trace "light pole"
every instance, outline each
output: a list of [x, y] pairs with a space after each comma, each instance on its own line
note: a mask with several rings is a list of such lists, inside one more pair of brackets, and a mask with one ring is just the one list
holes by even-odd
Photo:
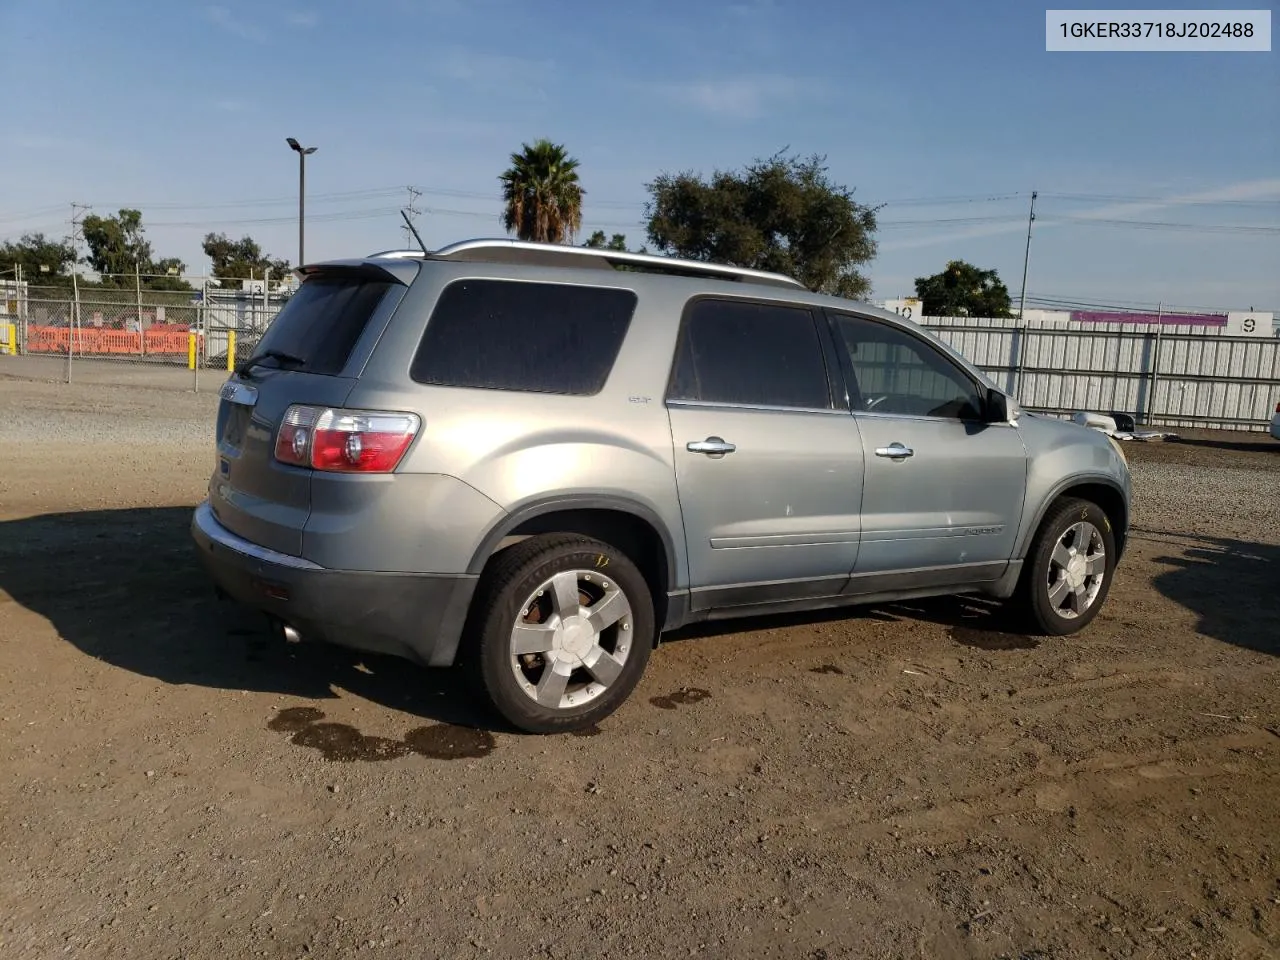
[[315, 152], [318, 148], [314, 146], [303, 148], [297, 140], [291, 137], [286, 140], [291, 148], [299, 154], [299, 243], [298, 266], [303, 266], [305, 262], [304, 255], [304, 238], [305, 164], [306, 156]]

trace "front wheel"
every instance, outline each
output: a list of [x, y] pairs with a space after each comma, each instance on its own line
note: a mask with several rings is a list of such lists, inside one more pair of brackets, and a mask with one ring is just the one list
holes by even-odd
[[1059, 636], [1079, 632], [1096, 617], [1109, 591], [1116, 563], [1115, 539], [1106, 512], [1090, 501], [1069, 499], [1056, 506], [1042, 524], [1029, 556], [1018, 589], [1017, 601], [1031, 628], [1043, 634]]
[[609, 545], [580, 535], [533, 536], [501, 553], [483, 578], [468, 640], [471, 671], [487, 699], [503, 718], [519, 729], [534, 733], [566, 732], [590, 727], [616, 710], [636, 686], [646, 666], [654, 638], [655, 614], [650, 590], [642, 574], [624, 553]]

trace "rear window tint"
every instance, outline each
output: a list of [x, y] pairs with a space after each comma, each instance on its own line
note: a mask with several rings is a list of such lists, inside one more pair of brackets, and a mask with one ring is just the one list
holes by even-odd
[[343, 369], [355, 345], [384, 296], [395, 284], [389, 281], [321, 277], [304, 282], [271, 323], [254, 352], [256, 357], [272, 350], [302, 358], [302, 364], [281, 364], [287, 369], [325, 375], [336, 375]]
[[806, 307], [782, 304], [702, 299], [694, 301], [687, 310], [668, 395], [669, 399], [807, 409], [828, 409], [831, 404], [825, 362], [813, 315]]
[[510, 391], [588, 396], [602, 390], [619, 352], [638, 299], [628, 290], [543, 283], [473, 279], [453, 282], [443, 290], [409, 370], [412, 379], [419, 383]]

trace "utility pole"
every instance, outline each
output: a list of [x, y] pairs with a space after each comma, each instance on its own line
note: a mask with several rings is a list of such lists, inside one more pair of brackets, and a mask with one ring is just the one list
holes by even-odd
[[91, 209], [88, 205], [71, 202], [71, 231], [69, 239], [73, 255], [72, 271], [73, 287], [73, 300], [72, 311], [68, 321], [68, 338], [66, 376], [66, 383], [72, 383], [72, 359], [75, 335], [80, 323], [80, 305], [78, 287], [78, 252], [81, 235], [81, 212]]
[[286, 142], [299, 156], [299, 244], [298, 267], [305, 265], [304, 250], [304, 220], [305, 198], [305, 161], [307, 156], [317, 151], [318, 147], [303, 147], [295, 138], [289, 137]]
[[1037, 191], [1032, 191], [1026, 245], [1024, 255], [1024, 265], [1018, 319], [1022, 320], [1025, 303], [1027, 274], [1029, 261], [1029, 250], [1031, 239], [1032, 228], [1035, 218], [1034, 210]]
[[[410, 221], [414, 220], [421, 211], [415, 207], [415, 200], [422, 195], [421, 191], [412, 186], [407, 186], [407, 190], [409, 194], [409, 202], [405, 212], [407, 217]], [[401, 228], [404, 232], [405, 236], [405, 250], [411, 249], [413, 242], [412, 230], [408, 222]]]

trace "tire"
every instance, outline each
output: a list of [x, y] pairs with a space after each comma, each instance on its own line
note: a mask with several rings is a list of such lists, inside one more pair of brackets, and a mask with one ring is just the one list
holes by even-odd
[[[633, 562], [617, 548], [582, 535], [554, 534], [532, 537], [495, 556], [482, 578], [468, 626], [464, 662], [480, 693], [504, 719], [519, 730], [534, 733], [568, 732], [590, 728], [615, 711], [628, 697], [644, 673], [655, 635], [655, 610], [648, 583]], [[594, 609], [600, 624], [589, 619]]]
[[[1053, 507], [1038, 531], [1020, 580], [1015, 602], [1029, 630], [1043, 635], [1066, 636], [1082, 630], [1097, 616], [1109, 592], [1116, 564], [1116, 545], [1109, 518], [1097, 504], [1082, 499], [1068, 499]], [[1079, 554], [1084, 560], [1074, 560]]]

